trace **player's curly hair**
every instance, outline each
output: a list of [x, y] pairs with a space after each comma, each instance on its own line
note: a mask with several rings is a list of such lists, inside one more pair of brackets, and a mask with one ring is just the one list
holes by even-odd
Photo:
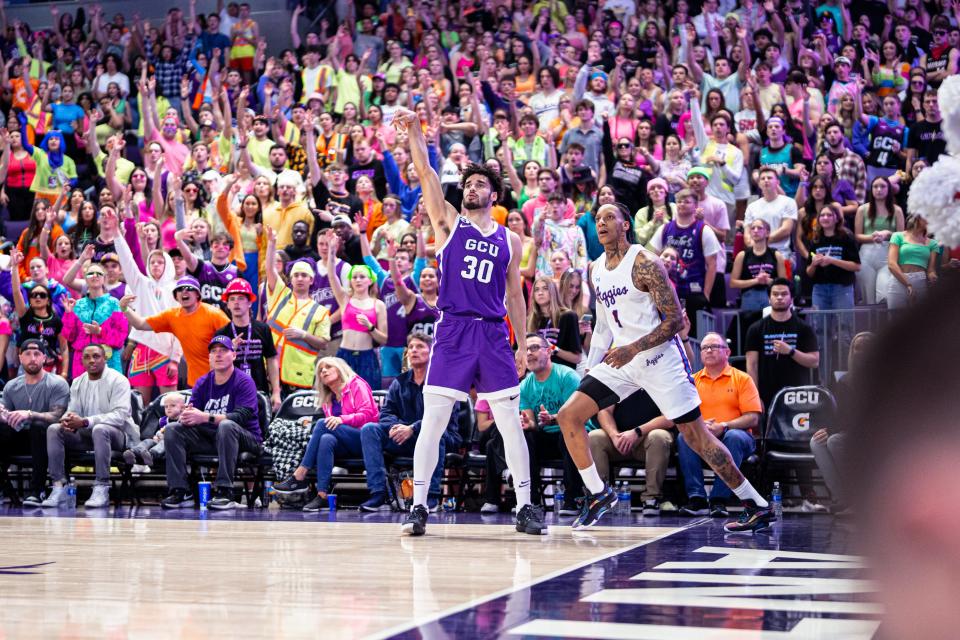
[[490, 184], [491, 192], [497, 194], [497, 203], [499, 204], [502, 199], [503, 189], [502, 178], [496, 171], [482, 164], [471, 163], [463, 170], [460, 182], [460, 188], [463, 189], [466, 181], [470, 176], [478, 174], [485, 176]]

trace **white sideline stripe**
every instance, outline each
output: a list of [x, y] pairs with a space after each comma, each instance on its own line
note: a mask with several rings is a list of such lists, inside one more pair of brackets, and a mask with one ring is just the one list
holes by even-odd
[[[684, 595], [683, 590], [671, 589], [659, 589], [651, 590], [659, 593], [649, 593], [644, 589], [609, 589], [581, 598], [581, 602], [673, 607], [730, 608], [769, 611], [812, 612], [827, 614], [878, 615], [884, 612], [879, 605], [867, 602], [844, 602], [813, 600], [788, 600], [769, 598], [738, 597], [734, 595]], [[783, 588], [785, 592], [774, 595], [794, 595], [798, 593], [797, 589]], [[780, 589], [775, 586], [769, 589]], [[722, 587], [717, 589], [730, 589]]]
[[820, 586], [826, 589], [833, 589], [840, 585], [845, 589], [855, 589], [859, 592], [868, 592], [876, 590], [876, 584], [869, 580], [859, 580], [832, 578], [798, 577], [790, 576], [769, 576], [730, 574], [687, 574], [650, 571], [638, 574], [630, 580], [661, 582], [683, 582], [729, 584], [776, 585], [795, 585], [800, 584]]
[[[552, 579], [564, 574], [633, 550], [658, 541], [685, 530], [701, 524], [708, 520], [701, 518], [683, 526], [669, 529], [660, 535], [633, 545], [614, 550], [600, 556], [557, 570], [535, 579], [508, 587], [497, 592], [481, 596], [463, 604], [454, 606], [442, 611], [412, 620], [368, 636], [368, 640], [380, 640], [422, 626], [475, 607], [485, 602], [509, 595], [513, 593]], [[567, 529], [567, 527], [551, 527], [548, 529]]]
[[827, 640], [870, 640], [879, 627], [880, 621], [804, 618], [789, 631], [775, 631], [659, 625], [558, 620], [535, 620], [510, 630], [511, 635], [581, 638], [593, 638], [599, 640], [804, 640], [808, 639]]

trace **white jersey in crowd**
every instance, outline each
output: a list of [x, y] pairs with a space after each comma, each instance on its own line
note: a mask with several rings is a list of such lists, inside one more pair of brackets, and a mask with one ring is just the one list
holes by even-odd
[[598, 325], [602, 322], [613, 335], [612, 344], [598, 344], [597, 340], [593, 341], [587, 366], [595, 365], [609, 348], [624, 346], [636, 341], [652, 332], [661, 322], [661, 317], [651, 294], [640, 290], [633, 284], [632, 271], [637, 255], [643, 251], [651, 261], [656, 259], [656, 255], [637, 244], [633, 244], [628, 250], [616, 268], [612, 270], [606, 268], [606, 254], [592, 264], [591, 279], [596, 293], [597, 301]]

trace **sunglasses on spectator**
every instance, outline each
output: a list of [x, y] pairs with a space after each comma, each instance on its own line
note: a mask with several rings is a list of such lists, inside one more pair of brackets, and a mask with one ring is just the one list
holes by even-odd
[[190, 187], [183, 189], [184, 193], [198, 193], [198, 188], [194, 187]]
[[628, 149], [632, 148], [633, 145], [630, 143], [618, 143], [617, 146], [618, 149]]
[[105, 276], [105, 272], [96, 270], [92, 270], [85, 273], [86, 277], [103, 277]]
[[30, 298], [41, 299], [46, 299], [50, 296], [45, 292], [39, 291], [37, 292], [33, 292], [30, 294]]
[[934, 34], [932, 35], [946, 35], [947, 31], [944, 29], [934, 29], [932, 33]]

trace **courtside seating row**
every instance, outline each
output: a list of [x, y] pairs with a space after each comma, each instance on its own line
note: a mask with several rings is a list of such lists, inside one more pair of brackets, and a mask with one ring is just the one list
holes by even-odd
[[[783, 389], [775, 397], [766, 414], [766, 425], [756, 451], [743, 465], [744, 473], [767, 491], [772, 471], [815, 465], [808, 441], [816, 429], [832, 427], [836, 411], [836, 400], [827, 388], [811, 385]], [[470, 484], [483, 480], [487, 455], [478, 450], [479, 434], [472, 402], [461, 403], [459, 424], [462, 446], [459, 450], [445, 454], [445, 467], [459, 473], [457, 496], [461, 505]], [[286, 398], [275, 416], [271, 415], [269, 400], [264, 393], [257, 394], [261, 431], [266, 439], [272, 418], [315, 421], [322, 416], [314, 391], [297, 391]], [[240, 453], [235, 480], [240, 482], [249, 507], [262, 494], [264, 482], [272, 476], [272, 458], [268, 452]], [[133, 474], [131, 466], [125, 463], [120, 452], [113, 452], [112, 463], [120, 472], [119, 480], [112, 476], [111, 497], [118, 506], [125, 501], [141, 504], [136, 485], [149, 480], [165, 480], [162, 462], [157, 463], [148, 474]], [[160, 396], [144, 408], [140, 394], [134, 390], [131, 395], [131, 416], [141, 424], [141, 438], [147, 438], [156, 433], [163, 410]], [[388, 456], [386, 462], [391, 499], [397, 507], [401, 475], [413, 469], [413, 458]], [[336, 459], [335, 464], [348, 472], [334, 476], [334, 482], [363, 482], [363, 458]], [[189, 457], [192, 482], [199, 481], [204, 474], [219, 463], [216, 455], [196, 454]], [[73, 469], [94, 466], [94, 453], [90, 451], [69, 453], [66, 462], [68, 476]], [[18, 486], [25, 488], [32, 462], [31, 456], [13, 456], [10, 464], [17, 469]], [[612, 474], [623, 468], [643, 469], [643, 462], [625, 462], [612, 465]], [[544, 462], [543, 469], [561, 469], [563, 462], [557, 460]], [[386, 391], [374, 391], [374, 398], [381, 407], [386, 397]], [[543, 478], [543, 487], [556, 478]], [[671, 475], [679, 477], [674, 463]], [[189, 390], [178, 393], [189, 395]]]

